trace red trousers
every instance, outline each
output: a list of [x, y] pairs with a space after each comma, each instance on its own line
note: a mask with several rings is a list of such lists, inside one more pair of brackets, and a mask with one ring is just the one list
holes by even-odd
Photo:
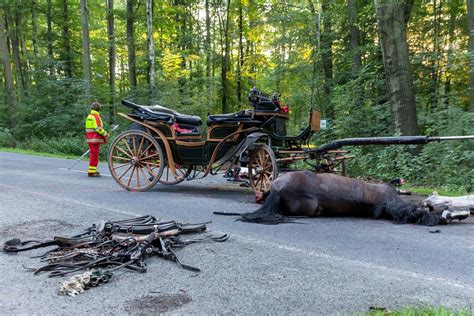
[[99, 143], [88, 143], [90, 151], [90, 159], [88, 172], [89, 174], [96, 173], [99, 159], [100, 147], [101, 144]]

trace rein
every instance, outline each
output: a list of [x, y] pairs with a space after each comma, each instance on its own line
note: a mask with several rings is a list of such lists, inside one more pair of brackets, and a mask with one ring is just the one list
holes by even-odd
[[[75, 295], [90, 287], [97, 286], [107, 282], [112, 278], [113, 272], [123, 268], [143, 273], [147, 271], [146, 258], [156, 256], [174, 262], [183, 268], [195, 272], [200, 272], [199, 268], [182, 263], [179, 259], [174, 250], [193, 243], [204, 242], [223, 242], [230, 238], [228, 234], [216, 236], [210, 234], [202, 235], [207, 229], [207, 223], [190, 224], [173, 221], [158, 221], [155, 217], [149, 215], [117, 221], [102, 221], [91, 226], [81, 233], [68, 237], [57, 236], [50, 240], [29, 240], [23, 241], [17, 238], [6, 241], [3, 246], [4, 253], [16, 253], [41, 248], [56, 246], [57, 247], [35, 258], [46, 264], [38, 268], [26, 268], [36, 274], [46, 272], [51, 277], [62, 276], [83, 270], [87, 272], [81, 275], [76, 275], [68, 282], [69, 286], [61, 287], [60, 294]], [[201, 234], [195, 238], [182, 239], [180, 235], [190, 235], [192, 234]]]

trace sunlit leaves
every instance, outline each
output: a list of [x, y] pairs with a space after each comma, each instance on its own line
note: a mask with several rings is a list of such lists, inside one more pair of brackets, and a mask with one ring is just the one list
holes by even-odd
[[183, 59], [181, 54], [171, 52], [171, 49], [164, 49], [163, 56], [161, 60], [161, 64], [163, 69], [163, 74], [166, 79], [177, 80], [177, 79], [185, 77], [189, 75], [189, 70], [182, 68]]

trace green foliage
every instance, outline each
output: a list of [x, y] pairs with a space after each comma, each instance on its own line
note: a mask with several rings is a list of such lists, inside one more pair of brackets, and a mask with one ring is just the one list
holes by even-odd
[[15, 140], [10, 130], [6, 128], [0, 128], [0, 147], [14, 147], [15, 145]]
[[70, 134], [65, 134], [63, 135], [58, 135], [57, 137], [39, 138], [31, 138], [23, 142], [20, 142], [17, 147], [21, 149], [54, 154], [64, 154], [75, 155], [79, 156], [88, 149], [84, 136], [81, 137]]
[[351, 152], [357, 156], [351, 161], [349, 169], [352, 176], [365, 176], [385, 180], [401, 177], [407, 179], [410, 185], [426, 185], [439, 187], [451, 191], [455, 191], [470, 192], [474, 191], [474, 145], [469, 141], [450, 141], [439, 143], [432, 143], [421, 146], [421, 150], [419, 154], [414, 156], [411, 152], [410, 146], [395, 146], [371, 148], [353, 148]]

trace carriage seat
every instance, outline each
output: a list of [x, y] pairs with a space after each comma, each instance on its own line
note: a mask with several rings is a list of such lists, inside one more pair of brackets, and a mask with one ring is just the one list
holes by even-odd
[[183, 114], [180, 113], [176, 111], [159, 105], [150, 105], [152, 106], [147, 106], [148, 109], [154, 112], [159, 113], [172, 114], [175, 118], [177, 123], [181, 124], [185, 124], [195, 126], [199, 126], [203, 123], [202, 122], [201, 118], [198, 116]]
[[207, 121], [207, 125], [210, 126], [217, 124], [241, 123], [259, 123], [258, 121], [254, 121], [252, 117], [252, 113], [249, 111], [245, 110], [237, 112], [227, 114], [209, 115]]
[[253, 105], [255, 109], [255, 112], [267, 112], [274, 113], [278, 111], [279, 111], [279, 106], [271, 100], [269, 98], [262, 96], [260, 96], [258, 102], [254, 103]]

